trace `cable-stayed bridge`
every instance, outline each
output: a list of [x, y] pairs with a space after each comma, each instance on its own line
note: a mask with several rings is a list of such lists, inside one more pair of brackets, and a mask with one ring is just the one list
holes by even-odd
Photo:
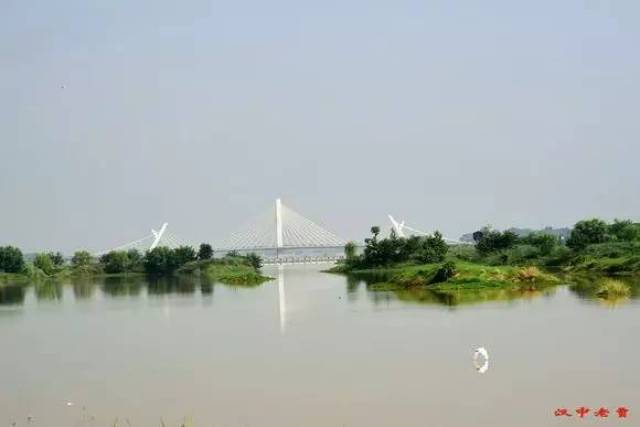
[[309, 219], [282, 203], [280, 199], [276, 199], [275, 205], [244, 225], [240, 229], [214, 244], [216, 251], [228, 252], [233, 250], [242, 253], [256, 252], [263, 256], [267, 263], [279, 263], [332, 261], [343, 257], [346, 241], [317, 223]]
[[[348, 242], [320, 225], [282, 203], [281, 199], [276, 199], [274, 206], [268, 209], [225, 238], [213, 243], [214, 251], [217, 257], [232, 251], [242, 254], [256, 253], [262, 256], [265, 263], [294, 263], [331, 262], [344, 257], [344, 245]], [[152, 229], [150, 235], [109, 250], [125, 250], [136, 249], [142, 252], [162, 246], [173, 248], [187, 244], [168, 230], [168, 224], [164, 223], [158, 231]], [[392, 228], [398, 237], [421, 236], [431, 234], [406, 225], [404, 221], [398, 222], [392, 216], [388, 215]], [[462, 244], [457, 240], [444, 238], [448, 244]]]

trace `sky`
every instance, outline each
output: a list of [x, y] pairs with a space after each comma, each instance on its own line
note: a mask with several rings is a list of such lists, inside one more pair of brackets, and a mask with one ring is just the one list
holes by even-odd
[[272, 206], [275, 198], [347, 239], [363, 239], [372, 225], [388, 226], [387, 213], [422, 231], [438, 229], [451, 238], [491, 223], [495, 228], [569, 226], [584, 217], [640, 219], [640, 123], [637, 106], [640, 99], [640, 3], [636, 1], [375, 1], [269, 1], [59, 0], [2, 0], [0, 22], [0, 244], [14, 244], [26, 251], [104, 249], [139, 238], [166, 221], [172, 234], [193, 243], [220, 239]]

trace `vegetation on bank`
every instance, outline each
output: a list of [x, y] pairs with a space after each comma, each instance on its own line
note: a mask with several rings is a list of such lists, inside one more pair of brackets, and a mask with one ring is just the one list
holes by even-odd
[[[610, 224], [598, 219], [589, 219], [577, 223], [566, 241], [556, 236], [542, 232], [519, 236], [510, 231], [502, 232], [486, 227], [473, 234], [474, 245], [447, 246], [439, 232], [426, 236], [398, 237], [393, 230], [388, 238], [379, 239], [380, 227], [371, 227], [372, 236], [366, 239], [363, 254], [356, 254], [356, 244], [350, 242], [345, 247], [346, 259], [329, 271], [358, 275], [379, 276], [380, 287], [428, 287], [435, 290], [496, 288], [529, 289], [542, 288], [560, 282], [550, 271], [599, 273], [608, 275], [631, 274], [640, 273], [640, 225], [627, 220], [617, 220]], [[609, 286], [599, 294], [620, 294], [620, 290]]]
[[96, 257], [87, 251], [78, 251], [67, 261], [61, 253], [37, 253], [31, 262], [26, 261], [20, 249], [10, 246], [0, 247], [0, 283], [26, 283], [38, 279], [86, 276], [113, 276], [146, 275], [154, 277], [162, 277], [177, 274], [206, 274], [209, 279], [233, 283], [257, 284], [269, 279], [261, 275], [262, 259], [256, 254], [242, 255], [233, 251], [220, 258], [214, 258], [214, 252], [210, 244], [202, 243], [197, 251], [189, 246], [181, 246], [174, 249], [167, 247], [157, 247], [143, 254], [135, 249], [124, 251], [112, 251]]

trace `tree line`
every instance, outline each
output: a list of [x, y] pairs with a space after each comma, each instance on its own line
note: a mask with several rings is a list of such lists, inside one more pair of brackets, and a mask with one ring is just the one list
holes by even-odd
[[136, 249], [111, 251], [97, 257], [85, 250], [76, 251], [68, 261], [60, 252], [45, 252], [36, 254], [31, 264], [27, 263], [21, 249], [11, 246], [0, 247], [0, 272], [15, 273], [28, 273], [31, 266], [35, 267], [46, 275], [50, 276], [61, 272], [67, 268], [71, 268], [73, 272], [88, 274], [99, 274], [146, 273], [152, 275], [165, 275], [170, 274], [189, 263], [198, 262], [217, 262], [221, 263], [238, 262], [248, 265], [257, 270], [262, 267], [262, 258], [254, 253], [242, 255], [234, 251], [228, 253], [222, 258], [214, 259], [214, 251], [211, 245], [207, 243], [201, 243], [197, 251], [193, 247], [184, 245], [176, 248], [160, 246], [142, 253]]
[[[599, 219], [586, 219], [576, 223], [566, 241], [557, 236], [547, 234], [543, 231], [520, 236], [511, 231], [500, 231], [485, 227], [473, 233], [474, 246], [466, 250], [456, 250], [456, 257], [473, 261], [482, 261], [494, 264], [514, 264], [525, 263], [535, 260], [544, 260], [550, 263], [559, 262], [571, 255], [579, 254], [594, 245], [609, 244], [623, 248], [619, 250], [640, 251], [640, 225], [630, 220], [614, 220], [611, 224]], [[371, 230], [372, 236], [366, 239], [363, 254], [357, 254], [357, 246], [353, 241], [345, 245], [345, 265], [350, 269], [364, 269], [406, 263], [422, 264], [443, 262], [447, 256], [449, 249], [440, 232], [436, 231], [431, 235], [424, 236], [398, 237], [393, 228], [388, 238], [380, 238], [380, 227], [374, 226]]]

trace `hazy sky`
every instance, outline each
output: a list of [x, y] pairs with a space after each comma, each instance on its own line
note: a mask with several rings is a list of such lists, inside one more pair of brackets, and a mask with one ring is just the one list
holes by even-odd
[[15, 243], [27, 251], [54, 248], [70, 251], [78, 248], [103, 249], [141, 237], [167, 220], [174, 235], [193, 242], [216, 240], [270, 207], [275, 197], [347, 238], [363, 238], [371, 224], [386, 225], [387, 212], [421, 229], [439, 229], [452, 238], [488, 223], [498, 227], [568, 225], [585, 216], [640, 218], [640, 117], [640, 2], [634, 1], [358, 1], [305, 1], [1, 0], [0, 13], [0, 244]]

